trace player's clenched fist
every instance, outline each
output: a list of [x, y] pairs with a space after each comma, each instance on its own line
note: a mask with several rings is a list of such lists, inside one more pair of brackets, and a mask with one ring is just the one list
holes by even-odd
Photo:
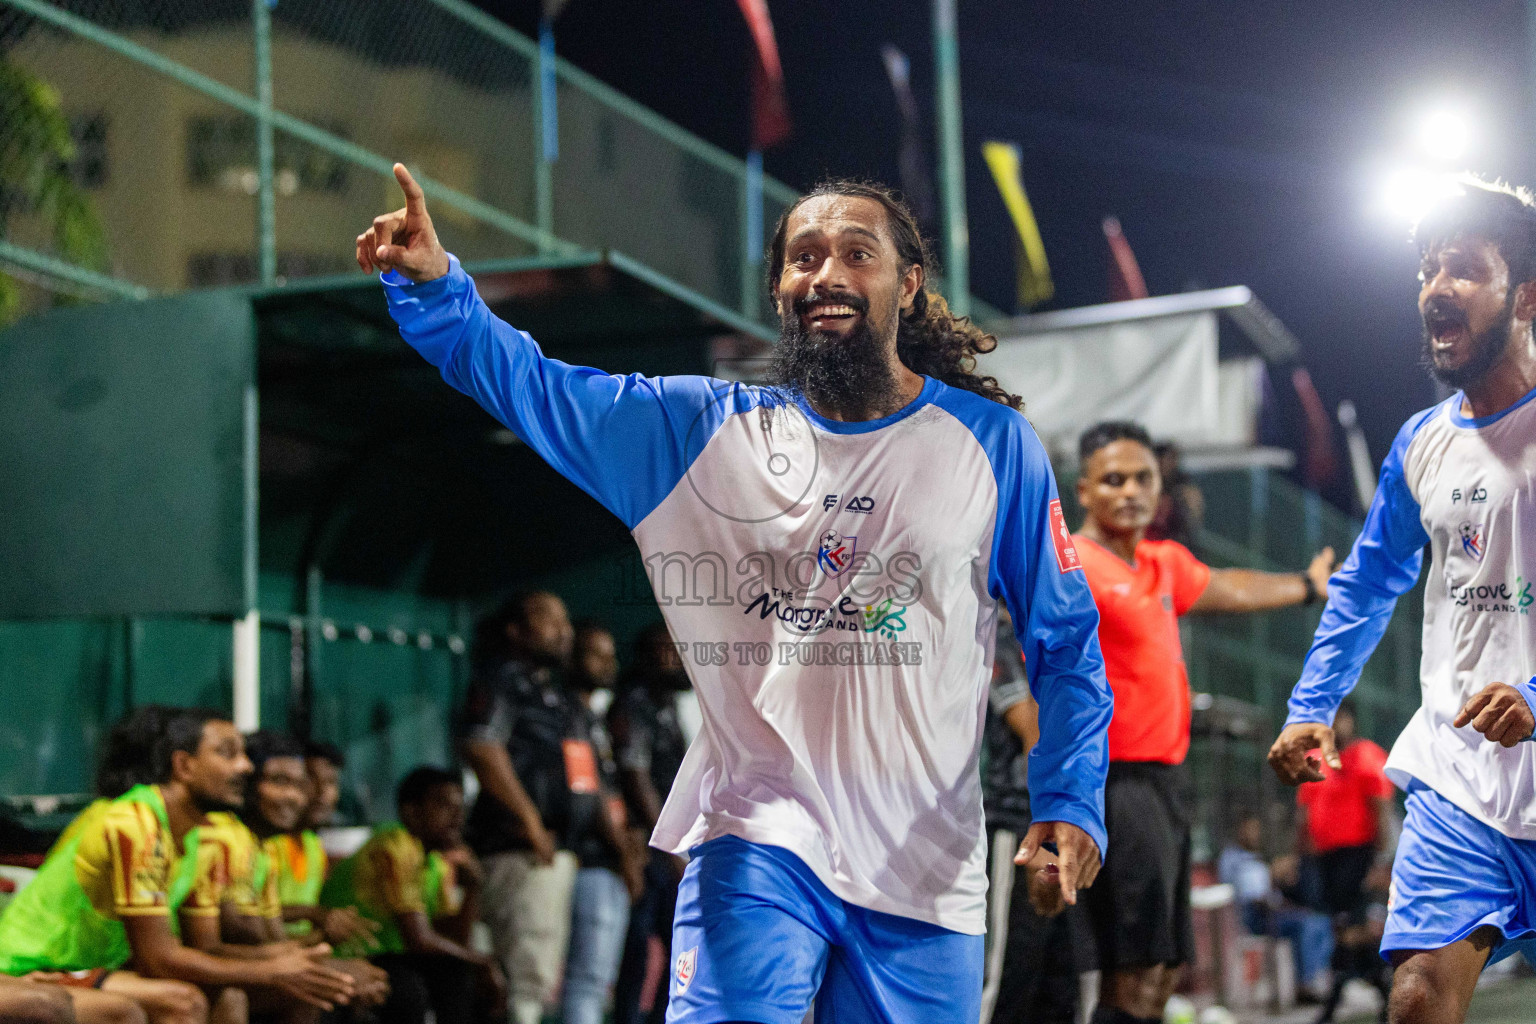
[[371, 227], [356, 239], [356, 259], [361, 269], [371, 272], [395, 270], [408, 279], [420, 283], [444, 276], [449, 270], [448, 255], [439, 242], [426, 207], [424, 193], [403, 164], [395, 163], [393, 172], [404, 193], [406, 204], [403, 208], [375, 218]]
[[1460, 728], [1470, 724], [1489, 741], [1498, 743], [1507, 748], [1531, 736], [1536, 727], [1536, 715], [1520, 692], [1508, 684], [1496, 682], [1489, 685], [1472, 697], [1462, 708], [1453, 722], [1453, 727]]
[[1303, 782], [1324, 780], [1324, 774], [1308, 756], [1311, 751], [1317, 750], [1322, 760], [1335, 770], [1342, 770], [1342, 763], [1337, 752], [1332, 728], [1321, 723], [1295, 723], [1284, 728], [1268, 753], [1268, 762], [1282, 782], [1288, 785], [1297, 785]]

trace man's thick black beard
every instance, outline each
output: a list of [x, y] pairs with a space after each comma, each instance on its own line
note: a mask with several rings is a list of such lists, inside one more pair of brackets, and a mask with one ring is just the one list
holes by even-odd
[[1447, 387], [1463, 391], [1470, 386], [1475, 386], [1491, 371], [1503, 354], [1513, 322], [1513, 291], [1501, 317], [1487, 329], [1471, 337], [1471, 356], [1465, 364], [1453, 369], [1439, 367], [1434, 360], [1433, 339], [1427, 324], [1424, 329], [1423, 338], [1422, 361], [1434, 379]]
[[781, 334], [767, 378], [769, 384], [802, 394], [813, 406], [841, 411], [892, 409], [900, 398], [896, 378], [881, 346], [873, 335], [866, 315], [846, 337], [840, 339], [805, 330], [800, 315], [792, 310], [781, 317]]

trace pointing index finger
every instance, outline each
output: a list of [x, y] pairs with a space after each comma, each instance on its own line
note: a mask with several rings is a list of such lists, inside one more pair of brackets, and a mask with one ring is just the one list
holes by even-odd
[[1490, 690], [1484, 689], [1472, 697], [1464, 706], [1453, 722], [1453, 727], [1458, 728], [1465, 726], [1481, 711], [1491, 698]]
[[425, 196], [423, 191], [404, 164], [396, 162], [393, 168], [394, 175], [401, 188], [406, 200], [406, 210], [409, 215], [426, 216]]

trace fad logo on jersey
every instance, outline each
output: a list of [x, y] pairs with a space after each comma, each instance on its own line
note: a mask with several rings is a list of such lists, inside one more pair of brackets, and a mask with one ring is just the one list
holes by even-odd
[[1475, 561], [1481, 562], [1485, 553], [1485, 548], [1482, 530], [1470, 522], [1463, 522], [1459, 528], [1460, 539], [1463, 552]]
[[1060, 499], [1052, 499], [1049, 504], [1050, 525], [1060, 573], [1064, 574], [1073, 570], [1082, 571], [1082, 565], [1075, 547], [1075, 542], [1066, 524]]
[[835, 577], [844, 572], [851, 563], [857, 550], [857, 536], [845, 537], [836, 531], [828, 529], [820, 538], [817, 559], [818, 568], [829, 577]]
[[678, 956], [676, 966], [677, 991], [681, 993], [686, 992], [696, 973], [697, 961], [697, 947], [692, 947]]

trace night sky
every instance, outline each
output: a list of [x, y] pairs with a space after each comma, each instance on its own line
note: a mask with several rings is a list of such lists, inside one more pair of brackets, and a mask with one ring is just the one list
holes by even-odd
[[[1015, 310], [1011, 228], [978, 150], [988, 138], [1017, 142], [1058, 290], [1051, 308], [1106, 301], [1107, 254], [1099, 224], [1105, 214], [1119, 216], [1153, 294], [1245, 283], [1293, 330], [1329, 410], [1347, 396], [1359, 405], [1374, 461], [1380, 462], [1402, 420], [1435, 400], [1435, 390], [1420, 367], [1415, 254], [1407, 243], [1407, 225], [1376, 210], [1384, 171], [1407, 154], [1416, 110], [1452, 98], [1475, 113], [1478, 133], [1461, 167], [1523, 181], [1532, 177], [1526, 63], [1534, 59], [1520, 0], [1177, 2], [958, 0], [973, 290], [998, 307]], [[766, 155], [767, 172], [798, 188], [830, 173], [897, 181], [898, 111], [879, 54], [891, 42], [908, 54], [932, 156], [932, 49], [928, 0], [770, 0], [796, 134]], [[571, 0], [555, 26], [560, 54], [689, 129], [739, 155], [747, 149], [749, 36], [733, 0]], [[530, 34], [537, 30], [535, 0], [476, 0], [481, 6]]]

